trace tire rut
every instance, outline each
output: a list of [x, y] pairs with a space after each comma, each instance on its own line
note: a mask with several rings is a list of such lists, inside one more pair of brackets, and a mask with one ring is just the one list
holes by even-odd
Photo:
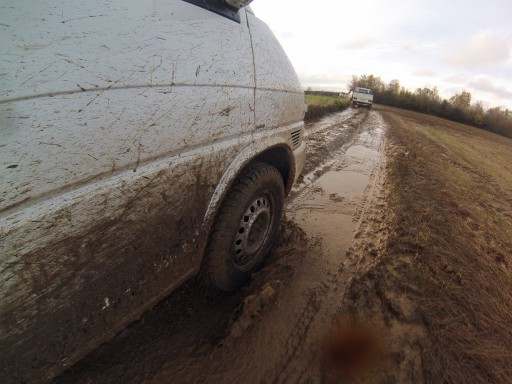
[[[321, 130], [315, 132], [307, 137], [308, 153], [302, 173], [297, 182], [299, 184], [303, 181], [305, 176], [312, 172], [328, 159], [332, 158], [332, 154], [343, 147], [347, 147], [354, 139], [359, 132], [365, 120], [370, 116], [366, 111], [357, 111], [357, 113], [342, 121], [337, 121], [333, 124], [325, 127]], [[321, 174], [320, 172], [317, 176]]]

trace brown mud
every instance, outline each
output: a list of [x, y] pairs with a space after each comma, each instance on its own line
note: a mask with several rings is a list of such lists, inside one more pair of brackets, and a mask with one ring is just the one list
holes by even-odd
[[[377, 252], [379, 241], [385, 241], [386, 232], [380, 209], [383, 205], [381, 192], [384, 175], [383, 120], [379, 112], [354, 109], [348, 109], [307, 126], [308, 158], [302, 175], [287, 200], [280, 236], [263, 268], [239, 292], [214, 295], [204, 292], [196, 280], [189, 281], [136, 322], [56, 379], [55, 383], [182, 383], [205, 382], [225, 383], [292, 382], [322, 383], [340, 380], [345, 373], [330, 369], [322, 359], [326, 335], [339, 314], [346, 287], [360, 258], [352, 255], [358, 252]], [[344, 335], [340, 339], [364, 344], [364, 340]], [[363, 236], [373, 238], [371, 244], [358, 242]]]

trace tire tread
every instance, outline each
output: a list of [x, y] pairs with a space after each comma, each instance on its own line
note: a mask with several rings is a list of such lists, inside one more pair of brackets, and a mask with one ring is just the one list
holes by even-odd
[[[234, 276], [227, 264], [226, 258], [222, 254], [231, 240], [232, 232], [233, 212], [237, 212], [246, 202], [246, 195], [256, 188], [261, 181], [268, 180], [275, 182], [279, 181], [280, 207], [274, 207], [279, 210], [278, 214], [277, 227], [278, 228], [282, 213], [282, 202], [284, 198], [284, 186], [282, 178], [279, 172], [276, 168], [264, 163], [254, 162], [236, 179], [227, 194], [218, 212], [211, 229], [205, 252], [201, 274], [203, 283], [208, 288], [213, 288], [225, 291], [231, 291], [237, 288], [240, 284], [250, 273], [244, 273], [243, 276]], [[268, 244], [271, 244], [275, 238], [277, 231], [274, 230]], [[263, 261], [263, 259], [255, 265], [255, 269], [260, 266]]]

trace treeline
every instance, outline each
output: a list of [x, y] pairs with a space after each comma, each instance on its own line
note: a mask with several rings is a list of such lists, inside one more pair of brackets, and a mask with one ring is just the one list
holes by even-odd
[[481, 101], [472, 102], [472, 95], [466, 91], [453, 95], [449, 100], [441, 98], [436, 87], [432, 88], [419, 88], [414, 91], [409, 90], [400, 85], [399, 81], [395, 79], [386, 84], [378, 77], [371, 75], [363, 75], [361, 76], [353, 76], [349, 85], [352, 92], [356, 86], [370, 87], [373, 91], [375, 103], [431, 114], [451, 120], [471, 125], [508, 137], [512, 138], [512, 111], [496, 107], [485, 110]]

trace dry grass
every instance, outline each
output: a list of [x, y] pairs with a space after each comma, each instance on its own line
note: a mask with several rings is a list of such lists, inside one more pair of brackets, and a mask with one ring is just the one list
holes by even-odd
[[[388, 207], [391, 213], [390, 234], [386, 245], [371, 267], [353, 281], [347, 292], [349, 305], [354, 312], [378, 313], [393, 332], [399, 352], [395, 357], [393, 378], [413, 382], [444, 383], [512, 383], [512, 140], [456, 123], [416, 113], [380, 107], [388, 126], [389, 152], [387, 192]], [[403, 366], [408, 354], [417, 350], [422, 379], [413, 378], [414, 370]], [[425, 330], [413, 334], [418, 338], [413, 345], [407, 342], [407, 331], [396, 333], [396, 329], [419, 329]], [[401, 328], [397, 324], [408, 325]]]

